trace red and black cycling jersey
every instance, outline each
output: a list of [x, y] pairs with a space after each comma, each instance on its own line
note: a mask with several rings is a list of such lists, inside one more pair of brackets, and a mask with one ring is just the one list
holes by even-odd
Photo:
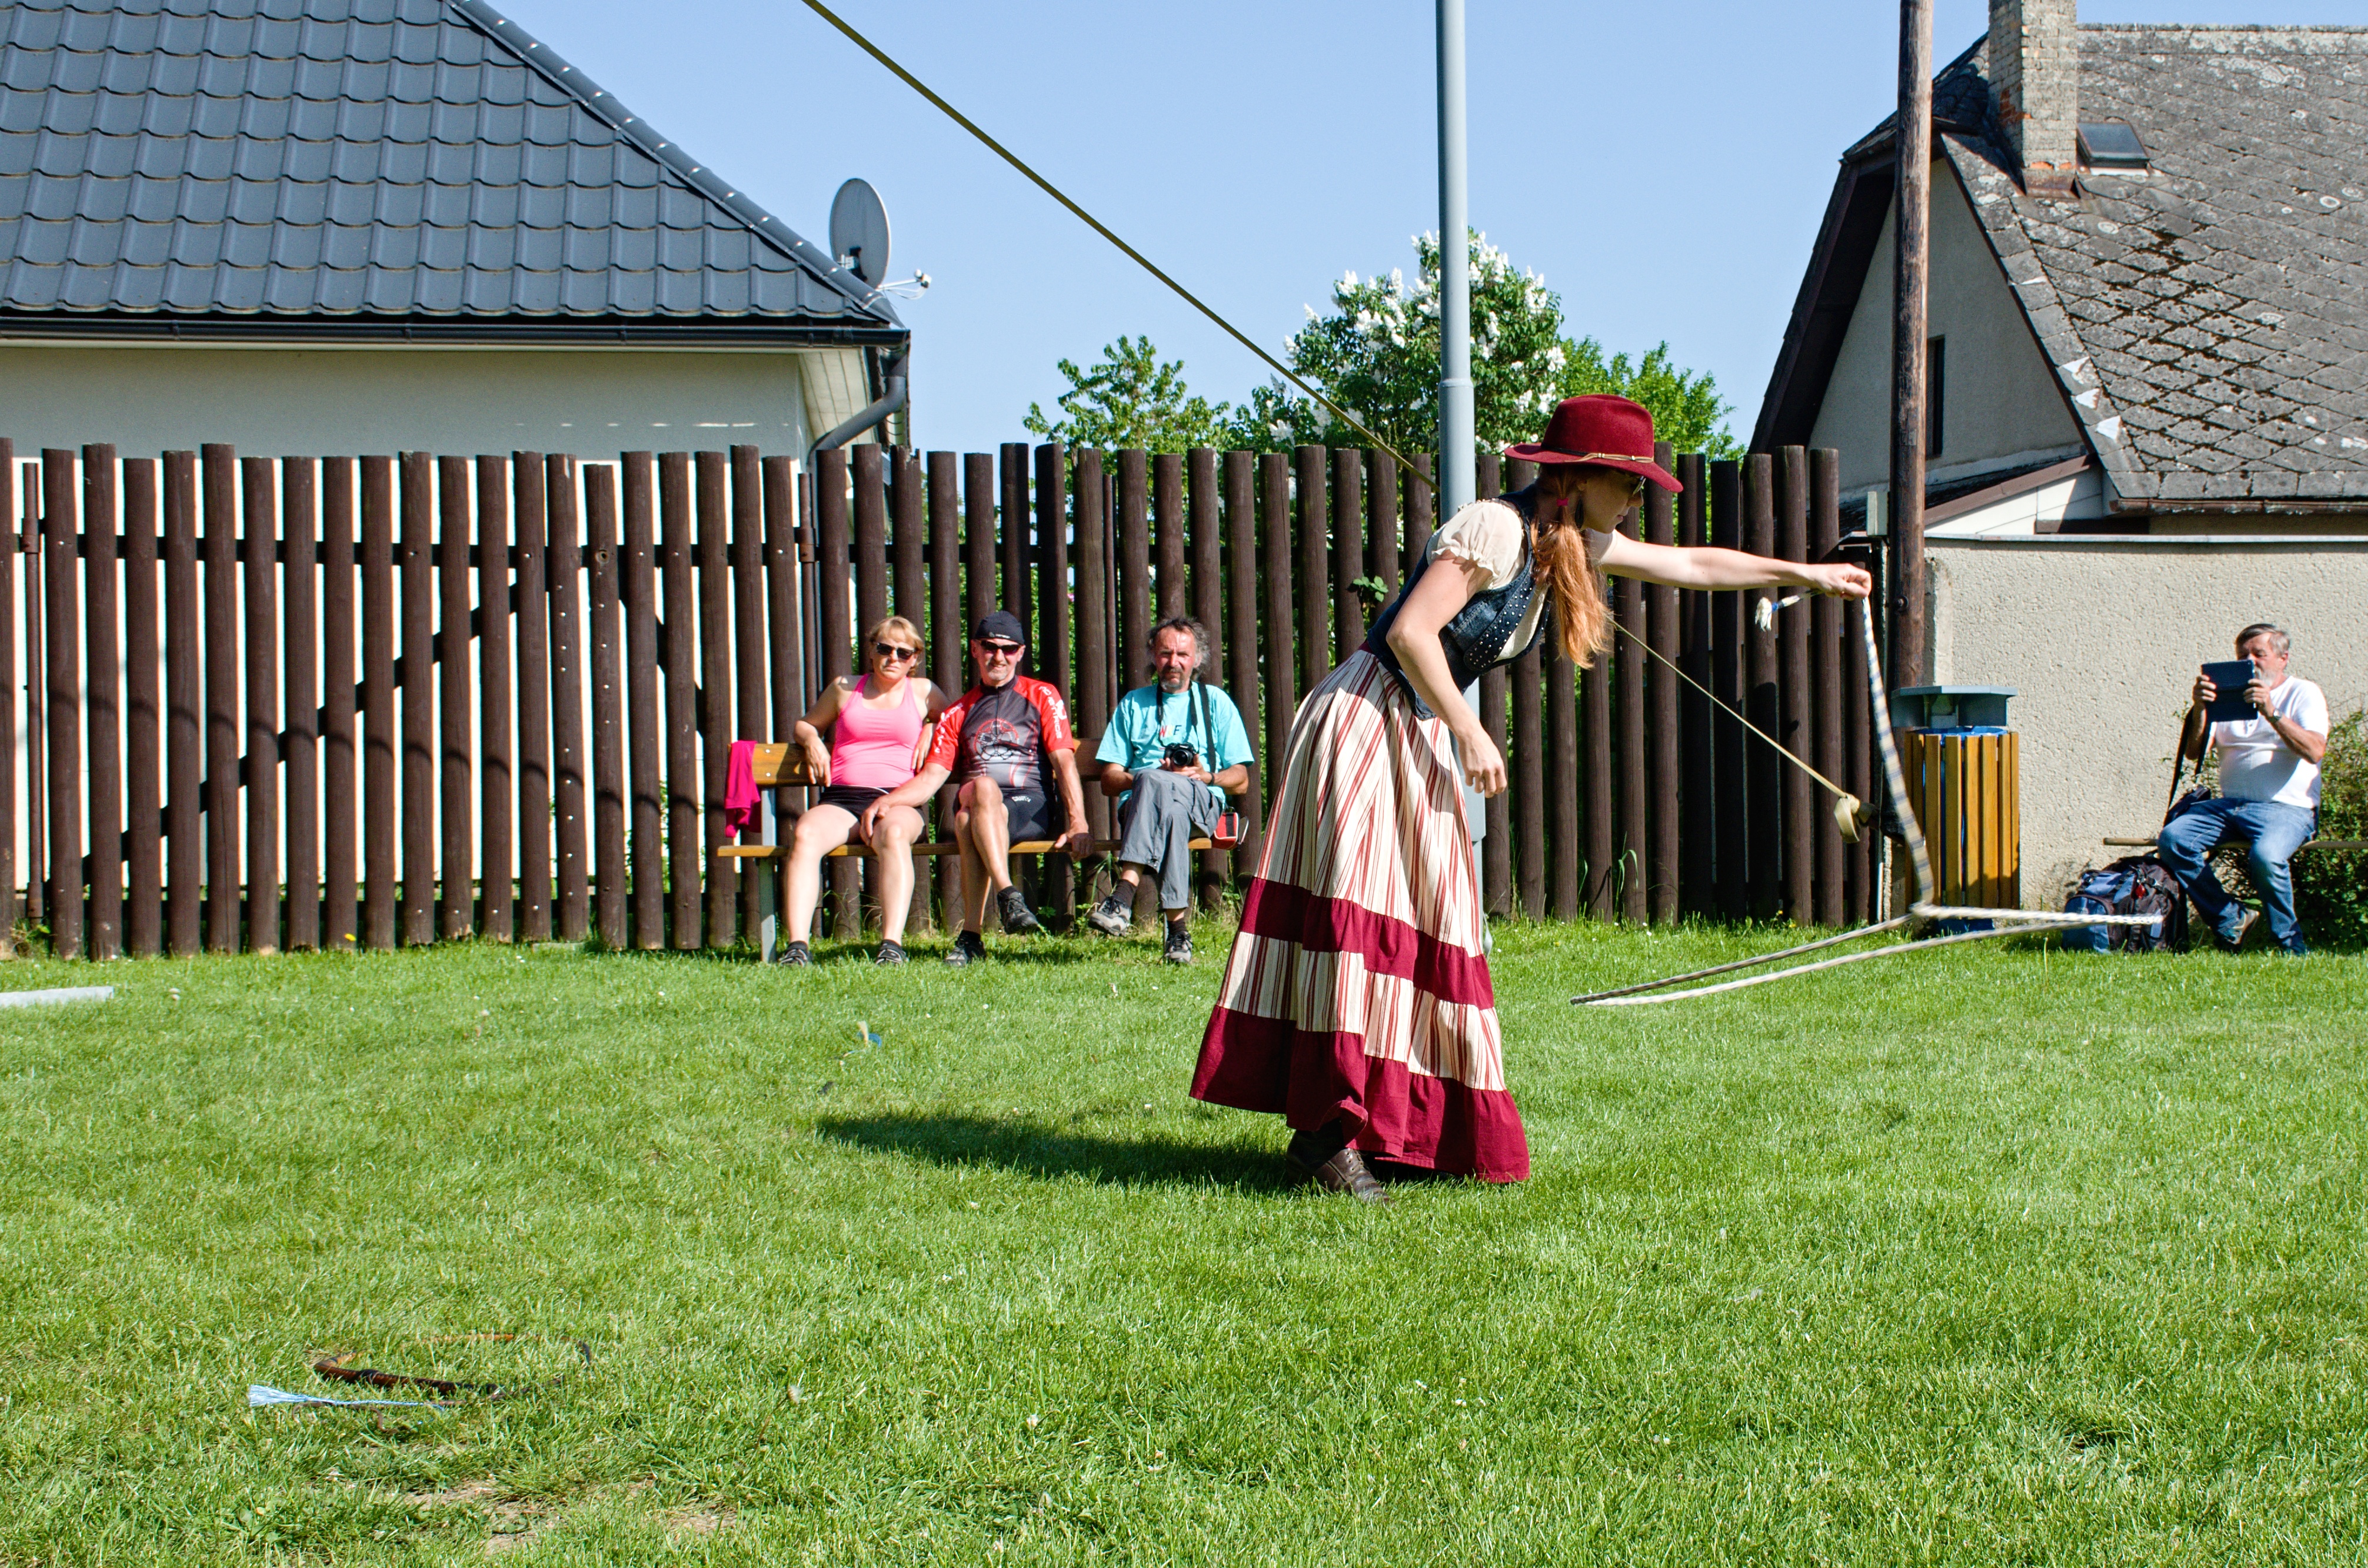
[[992, 689], [975, 686], [941, 713], [925, 765], [948, 767], [957, 783], [985, 775], [1005, 790], [1039, 790], [1045, 789], [1044, 758], [1048, 750], [1073, 750], [1077, 744], [1062, 696], [1052, 684], [1017, 676], [1008, 684]]

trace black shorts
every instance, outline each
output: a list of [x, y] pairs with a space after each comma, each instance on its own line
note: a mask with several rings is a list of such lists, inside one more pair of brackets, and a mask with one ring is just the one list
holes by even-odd
[[1058, 836], [1053, 830], [1051, 799], [1041, 790], [1004, 790], [1002, 797], [1008, 814], [1008, 839], [1012, 844], [1051, 839]]
[[837, 807], [860, 819], [866, 809], [874, 801], [890, 792], [886, 789], [836, 785], [825, 789], [815, 805]]

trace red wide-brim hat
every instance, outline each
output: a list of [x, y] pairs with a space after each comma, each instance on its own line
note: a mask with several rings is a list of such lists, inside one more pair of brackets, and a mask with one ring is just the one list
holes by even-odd
[[1638, 474], [1668, 492], [1679, 493], [1683, 485], [1655, 460], [1654, 424], [1650, 411], [1632, 400], [1613, 394], [1598, 393], [1568, 398], [1558, 403], [1541, 442], [1514, 444], [1505, 449], [1505, 456], [1537, 463], [1586, 463]]

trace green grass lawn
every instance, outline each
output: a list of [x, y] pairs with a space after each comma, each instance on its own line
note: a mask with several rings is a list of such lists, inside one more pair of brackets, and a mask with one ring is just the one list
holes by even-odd
[[[0, 1013], [1, 1563], [546, 1562], [1360, 1563], [2322, 1562], [2368, 1559], [2368, 1299], [2363, 1299], [2362, 960], [2090, 957], [1961, 947], [1667, 1008], [1577, 1011], [1571, 994], [1782, 943], [1781, 932], [1648, 934], [1585, 926], [1504, 929], [1495, 975], [1536, 1171], [1527, 1185], [1412, 1184], [1381, 1212], [1289, 1186], [1276, 1121], [1194, 1105], [1184, 1093], [1225, 937], [1203, 928], [1198, 969], [1164, 971], [1150, 942], [1005, 944], [984, 969], [877, 971], [851, 953], [798, 973], [729, 960], [461, 947], [386, 957], [0, 965], [0, 989], [113, 982], [112, 1004]], [[593, 1363], [516, 1399], [448, 1413], [246, 1407], [249, 1382], [316, 1392], [308, 1349], [530, 1383], [566, 1370], [564, 1345], [417, 1342], [502, 1329], [589, 1341]]]

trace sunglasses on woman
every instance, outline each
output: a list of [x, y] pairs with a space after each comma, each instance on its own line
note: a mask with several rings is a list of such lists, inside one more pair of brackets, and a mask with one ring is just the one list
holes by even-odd
[[875, 642], [872, 652], [880, 659], [893, 661], [908, 661], [917, 658], [919, 650], [882, 642]]

